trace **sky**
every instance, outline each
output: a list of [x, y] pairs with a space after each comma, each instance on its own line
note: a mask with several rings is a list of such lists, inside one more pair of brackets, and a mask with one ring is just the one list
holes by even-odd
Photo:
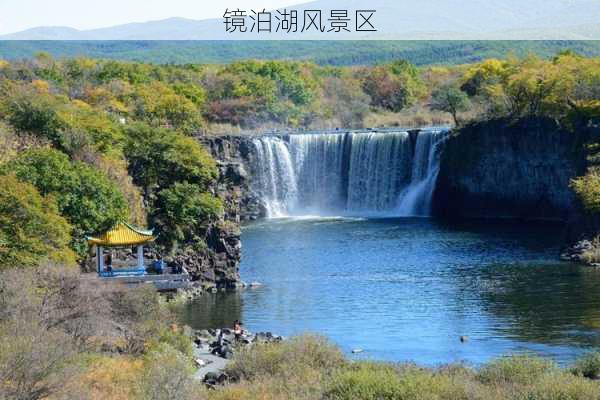
[[274, 9], [306, 2], [309, 0], [189, 0], [35, 0], [0, 0], [0, 34], [12, 33], [39, 26], [66, 26], [78, 29], [92, 29], [134, 22], [142, 22], [173, 17], [182, 17], [193, 19], [220, 18], [227, 7], [235, 9]]

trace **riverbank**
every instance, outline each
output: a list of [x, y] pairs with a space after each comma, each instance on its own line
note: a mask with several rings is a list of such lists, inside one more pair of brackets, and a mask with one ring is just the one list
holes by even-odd
[[494, 360], [478, 368], [460, 364], [445, 365], [435, 368], [426, 368], [413, 364], [396, 364], [366, 361], [353, 362], [344, 357], [340, 350], [322, 337], [311, 335], [303, 335], [279, 343], [254, 346], [238, 354], [225, 369], [232, 382], [207, 393], [205, 399], [216, 400], [252, 399], [339, 400], [424, 399], [455, 400], [493, 400], [547, 399], [600, 400], [600, 353], [591, 353], [568, 368], [560, 369], [552, 361], [527, 355], [510, 356]]
[[237, 337], [232, 330], [228, 328], [212, 329], [205, 329], [193, 331], [189, 327], [185, 329], [190, 331], [194, 344], [194, 361], [198, 368], [194, 375], [196, 379], [203, 381], [207, 386], [212, 387], [227, 382], [230, 378], [224, 371], [233, 358], [235, 354], [243, 351], [251, 346], [272, 343], [279, 343], [284, 339], [280, 336], [274, 335], [270, 332], [261, 332], [254, 334], [247, 330], [243, 330], [241, 334]]

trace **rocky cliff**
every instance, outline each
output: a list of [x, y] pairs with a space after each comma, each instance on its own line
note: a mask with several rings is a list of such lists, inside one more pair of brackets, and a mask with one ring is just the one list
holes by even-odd
[[221, 188], [225, 190], [229, 195], [231, 203], [235, 205], [237, 212], [239, 221], [243, 221], [254, 220], [265, 216], [265, 209], [260, 200], [252, 190], [250, 185], [253, 172], [250, 170], [251, 166], [256, 164], [254, 159], [255, 155], [254, 148], [252, 144], [252, 136], [245, 136], [226, 135], [222, 136], [199, 136], [197, 138], [211, 154], [218, 164], [221, 172]]
[[244, 166], [243, 159], [245, 152], [244, 141], [233, 137], [206, 138], [202, 137], [197, 138], [209, 151], [217, 161], [219, 172], [219, 178], [212, 188], [212, 192], [223, 200], [224, 214], [220, 219], [210, 224], [203, 233], [203, 237], [206, 247], [202, 249], [188, 248], [178, 251], [171, 262], [185, 267], [195, 280], [206, 287], [233, 288], [240, 284], [239, 267], [241, 256], [241, 231], [240, 227], [242, 220], [252, 218], [253, 206], [249, 190], [247, 175]]
[[577, 207], [577, 201], [569, 185], [571, 179], [584, 173], [586, 166], [582, 143], [584, 139], [581, 134], [567, 131], [559, 127], [554, 121], [546, 119], [532, 119], [513, 123], [503, 120], [496, 120], [471, 124], [453, 133], [445, 144], [442, 155], [439, 176], [434, 198], [434, 213], [439, 216], [456, 218], [467, 217], [508, 217], [524, 219], [552, 219], [566, 221]]

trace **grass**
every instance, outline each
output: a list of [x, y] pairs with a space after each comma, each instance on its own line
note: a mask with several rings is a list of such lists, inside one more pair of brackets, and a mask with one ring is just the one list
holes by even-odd
[[321, 337], [313, 335], [303, 335], [279, 344], [258, 345], [237, 354], [227, 371], [236, 381], [218, 390], [203, 393], [207, 400], [285, 400], [289, 399], [308, 400], [600, 400], [600, 381], [589, 379], [600, 373], [600, 352], [591, 353], [581, 358], [570, 369], [561, 369], [553, 362], [542, 358], [526, 355], [508, 356], [493, 360], [477, 369], [470, 368], [460, 364], [452, 364], [437, 368], [424, 368], [411, 364], [397, 364], [363, 361], [354, 362], [345, 358], [337, 347]]

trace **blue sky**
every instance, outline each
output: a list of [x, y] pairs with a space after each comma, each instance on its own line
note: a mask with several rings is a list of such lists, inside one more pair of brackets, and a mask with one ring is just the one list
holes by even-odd
[[79, 29], [91, 29], [133, 22], [163, 19], [171, 17], [183, 17], [193, 19], [200, 19], [221, 17], [226, 7], [246, 9], [255, 8], [263, 8], [272, 9], [307, 2], [300, 0], [224, 0], [218, 1], [200, 0], [52, 0], [0, 0], [0, 34], [10, 33], [38, 26], [67, 26]]

